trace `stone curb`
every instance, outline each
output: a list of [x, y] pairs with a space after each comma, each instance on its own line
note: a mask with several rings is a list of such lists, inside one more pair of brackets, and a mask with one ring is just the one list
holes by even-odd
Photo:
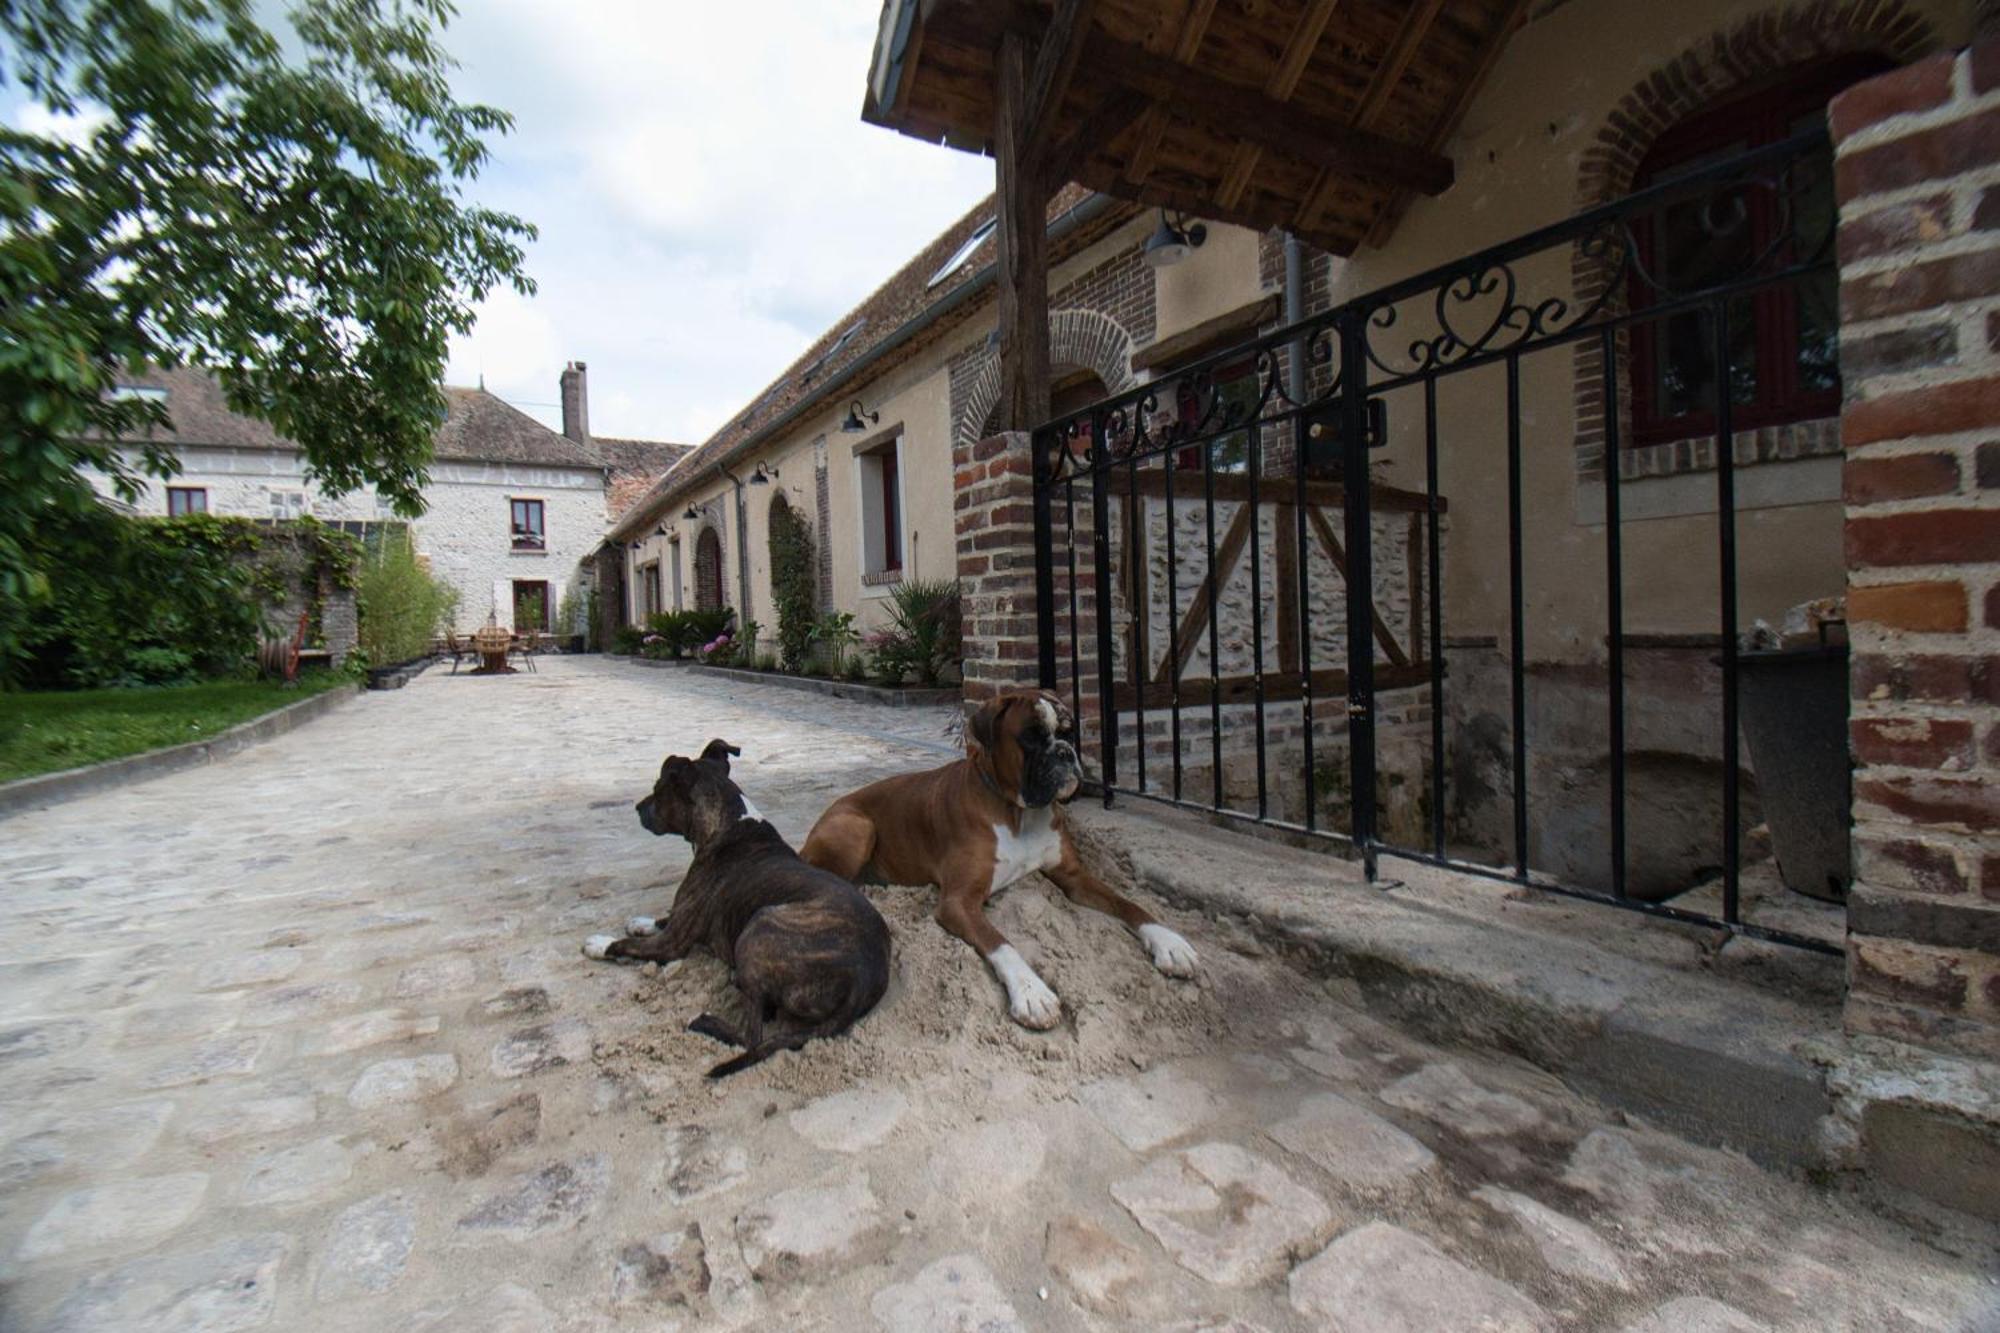
[[628, 660], [649, 667], [677, 667], [693, 674], [708, 676], [744, 684], [767, 685], [824, 695], [881, 706], [899, 708], [925, 707], [957, 703], [962, 697], [959, 688], [890, 688], [808, 677], [802, 677], [711, 666], [682, 660], [659, 660], [633, 658]]
[[[1360, 885], [1357, 870], [1336, 859], [1218, 830], [1203, 822], [1126, 806], [1114, 812], [1076, 811], [1071, 820], [1085, 858], [1173, 904], [1234, 925], [1310, 974], [1352, 980], [1372, 1007], [1433, 1041], [1504, 1049], [1564, 1078], [1580, 1089], [1691, 1139], [1740, 1150], [1765, 1163], [1797, 1170], [1835, 1166], [1824, 1131], [1834, 1103], [1807, 1043], [1838, 1036], [1838, 1018], [1769, 992], [1609, 954], [1575, 940], [1496, 924]], [[1258, 884], [1295, 884], [1328, 881], [1321, 911], [1275, 906]], [[1223, 838], [1239, 875], [1204, 874], [1193, 838], [1204, 840], [1212, 853]]]
[[209, 763], [255, 744], [275, 738], [321, 716], [364, 692], [363, 685], [339, 686], [236, 725], [210, 738], [76, 768], [0, 784], [0, 821], [28, 810], [58, 804], [100, 791], [141, 782], [176, 771]]

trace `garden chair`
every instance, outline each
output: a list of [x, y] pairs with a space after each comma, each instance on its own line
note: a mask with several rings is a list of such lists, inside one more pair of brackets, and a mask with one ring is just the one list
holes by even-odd
[[460, 639], [454, 631], [447, 631], [443, 638], [444, 652], [450, 655], [452, 662], [452, 674], [456, 674], [462, 660], [469, 658], [476, 662], [479, 657], [478, 648], [468, 641]]
[[510, 646], [510, 657], [517, 658], [526, 664], [530, 672], [537, 671], [534, 655], [537, 639], [536, 633], [531, 630], [522, 632], [515, 637]]

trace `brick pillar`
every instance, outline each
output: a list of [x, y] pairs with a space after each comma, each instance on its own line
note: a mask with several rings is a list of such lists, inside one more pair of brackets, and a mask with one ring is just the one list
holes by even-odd
[[1991, 183], [2000, 154], [2000, 39], [1986, 38], [1966, 52], [1938, 56], [1861, 84], [1834, 100], [1841, 279], [1846, 521], [1851, 664], [1855, 877], [1849, 909], [1847, 1028], [1972, 1055], [2000, 1057], [2000, 693], [2000, 283], [2000, 184]]
[[954, 447], [954, 494], [956, 549], [963, 600], [964, 697], [969, 701], [981, 701], [1000, 691], [1034, 686], [1037, 677], [1031, 458], [1031, 438], [1026, 432], [1008, 432]]

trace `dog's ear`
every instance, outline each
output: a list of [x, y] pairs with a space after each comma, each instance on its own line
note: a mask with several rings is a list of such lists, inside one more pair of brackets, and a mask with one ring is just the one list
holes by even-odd
[[702, 751], [701, 761], [719, 763], [725, 773], [729, 771], [729, 757], [742, 755], [740, 748], [731, 744], [720, 738], [713, 738]]
[[1000, 695], [986, 701], [972, 716], [966, 726], [966, 735], [972, 743], [982, 750], [991, 753], [997, 741], [1000, 722], [1006, 712], [1017, 700], [1012, 695]]

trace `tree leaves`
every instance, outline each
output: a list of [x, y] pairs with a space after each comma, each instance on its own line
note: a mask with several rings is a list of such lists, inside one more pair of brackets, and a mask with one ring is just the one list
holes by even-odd
[[172, 475], [172, 448], [157, 439], [126, 455], [109, 442], [168, 425], [172, 406], [112, 394], [133, 367], [191, 365], [215, 372], [232, 409], [264, 419], [303, 448], [314, 483], [333, 494], [370, 486], [406, 517], [420, 512], [435, 429], [447, 410], [441, 382], [450, 334], [471, 329], [476, 303], [501, 282], [530, 294], [521, 251], [535, 230], [518, 218], [468, 203], [463, 192], [487, 158], [486, 138], [511, 126], [504, 111], [455, 102], [440, 33], [453, 11], [443, 0], [297, 0], [282, 30], [264, 28], [250, 0], [0, 0], [0, 31], [13, 58], [6, 74], [51, 111], [73, 117], [63, 135], [0, 130], [0, 495], [0, 668], [12, 652], [8, 602], [41, 588], [26, 539], [39, 515], [95, 503], [84, 469], [96, 469], [129, 497], [139, 474]]

